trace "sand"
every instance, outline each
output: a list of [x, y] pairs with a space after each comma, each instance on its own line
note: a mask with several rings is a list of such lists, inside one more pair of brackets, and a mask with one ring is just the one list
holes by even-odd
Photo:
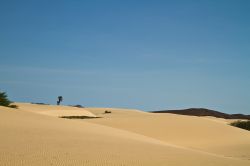
[[[229, 121], [224, 119], [217, 118], [211, 117], [201, 117], [180, 115], [163, 113], [158, 113], [156, 114], [130, 110], [126, 111], [117, 110], [113, 110], [111, 114], [104, 114], [105, 118], [95, 119], [91, 120], [90, 122], [104, 125], [116, 128], [122, 129], [154, 138], [172, 144], [193, 149], [199, 150], [224, 156], [239, 158], [247, 160], [250, 160], [250, 132], [245, 130], [234, 127], [228, 125]], [[102, 108], [85, 108], [94, 113], [99, 113]], [[110, 110], [107, 108], [103, 108], [103, 110]]]
[[[45, 165], [66, 165], [103, 166], [157, 166], [181, 166], [183, 165], [198, 166], [202, 165], [207, 166], [247, 166], [250, 164], [249, 149], [250, 132], [229, 126], [226, 124], [203, 118], [185, 116], [169, 114], [170, 115], [156, 115], [136, 110], [101, 108], [86, 108], [82, 110], [92, 116], [101, 116], [104, 118], [77, 120], [57, 118], [59, 114], [41, 113], [42, 111], [53, 110], [71, 110], [69, 107], [59, 106], [48, 106], [17, 103], [21, 109], [13, 109], [4, 107], [0, 107], [0, 165], [12, 166], [19, 165], [34, 165], [38, 166]], [[107, 114], [102, 114], [105, 110], [109, 110], [113, 113]], [[72, 111], [69, 115], [73, 116], [77, 113]]]
[[83, 116], [92, 117], [96, 117], [94, 114], [83, 108], [80, 108], [68, 106], [47, 105], [36, 104], [24, 103], [15, 103], [13, 104], [18, 105], [19, 109], [19, 110], [32, 112], [35, 113], [43, 114], [43, 115], [59, 117], [64, 116], [73, 116], [71, 115], [78, 116]]

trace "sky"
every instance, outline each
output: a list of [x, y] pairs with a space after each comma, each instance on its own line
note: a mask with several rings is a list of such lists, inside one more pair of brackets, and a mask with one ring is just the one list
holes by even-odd
[[194, 107], [199, 108], [207, 108], [228, 113], [241, 113], [250, 114], [250, 0], [174, 0], [170, 1], [166, 0], [72, 0], [65, 1], [61, 0], [0, 0], [0, 91], [5, 91], [11, 100], [21, 102], [40, 102], [52, 104], [56, 104], [57, 96], [61, 95], [65, 98], [62, 104], [67, 105], [79, 104], [91, 107], [112, 107], [133, 108], [148, 111], [171, 109], [178, 109]]

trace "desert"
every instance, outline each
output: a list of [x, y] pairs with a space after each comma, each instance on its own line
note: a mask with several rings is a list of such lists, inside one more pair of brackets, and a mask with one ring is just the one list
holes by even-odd
[[[1, 133], [0, 152], [0, 163], [7, 166], [14, 165], [84, 165], [88, 166], [101, 165], [169, 165], [177, 166], [180, 165], [216, 165], [220, 166], [225, 165], [237, 165], [246, 166], [250, 164], [250, 135], [249, 131], [233, 127], [225, 123], [221, 123], [222, 120], [215, 121], [213, 118], [168, 114], [156, 114], [130, 109], [108, 108], [73, 108], [69, 106], [56, 106], [25, 103], [15, 103], [19, 109], [0, 107], [0, 129]], [[79, 116], [81, 115], [101, 118], [81, 119], [68, 119], [60, 118], [61, 115], [74, 115]], [[108, 109], [111, 113], [105, 114]]]
[[250, 166], [250, 14], [250, 0], [0, 0], [0, 166]]

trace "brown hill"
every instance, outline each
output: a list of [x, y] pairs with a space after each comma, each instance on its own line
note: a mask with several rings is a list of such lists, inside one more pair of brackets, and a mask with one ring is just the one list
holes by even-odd
[[188, 108], [190, 109], [174, 110], [168, 110], [156, 111], [152, 111], [152, 113], [170, 113], [183, 115], [198, 116], [211, 116], [219, 118], [230, 119], [246, 119], [250, 120], [250, 115], [238, 114], [228, 114], [217, 111], [207, 109], [203, 108]]

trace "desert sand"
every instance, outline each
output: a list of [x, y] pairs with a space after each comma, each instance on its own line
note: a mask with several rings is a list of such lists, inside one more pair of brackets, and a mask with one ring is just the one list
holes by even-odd
[[77, 116], [81, 116], [96, 117], [94, 114], [83, 108], [80, 108], [68, 106], [64, 106], [48, 105], [42, 105], [26, 103], [15, 103], [13, 104], [18, 105], [19, 110], [28, 111], [35, 113], [37, 113], [45, 115], [58, 117], [65, 116], [70, 116], [72, 115]]
[[[0, 165], [12, 166], [27, 165], [56, 165], [61, 166], [65, 165], [102, 166], [164, 166], [168, 165], [173, 166], [180, 166], [184, 165], [193, 166], [250, 166], [250, 131], [239, 129], [228, 125], [224, 120], [207, 117], [197, 117], [169, 114], [156, 114], [135, 110], [112, 108], [78, 108], [63, 106], [40, 105], [24, 103], [16, 103], [20, 109], [15, 109], [4, 107], [0, 107]], [[94, 119], [69, 119], [57, 118], [60, 116], [78, 116], [103, 117]], [[104, 114], [105, 109], [112, 112], [109, 114]]]

